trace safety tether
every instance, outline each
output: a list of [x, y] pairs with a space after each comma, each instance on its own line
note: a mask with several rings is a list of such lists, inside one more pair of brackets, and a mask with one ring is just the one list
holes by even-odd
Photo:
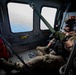
[[56, 32], [55, 31], [52, 27], [47, 21], [39, 12], [36, 7], [34, 3], [33, 3], [29, 6], [31, 6], [40, 19], [42, 20], [52, 33]]
[[33, 74], [34, 75], [38, 75], [33, 71], [31, 70], [33, 69], [29, 68], [29, 67], [26, 63], [25, 61], [24, 63], [24, 61], [15, 51], [10, 44], [11, 43], [7, 43], [9, 42], [0, 34], [0, 37], [3, 41], [12, 51], [18, 58], [24, 65], [26, 68], [27, 69], [24, 68], [23, 72], [24, 70], [28, 71], [28, 72]]

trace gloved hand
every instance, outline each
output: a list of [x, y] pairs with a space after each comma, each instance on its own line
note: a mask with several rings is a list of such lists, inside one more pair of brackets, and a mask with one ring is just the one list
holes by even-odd
[[21, 71], [23, 67], [23, 63], [19, 62], [16, 62], [15, 65], [15, 70], [20, 71]]
[[[19, 72], [23, 71], [21, 72], [29, 71], [30, 67], [28, 66], [30, 66], [27, 62], [25, 66], [22, 62], [16, 62], [15, 65], [15, 70], [17, 71], [21, 71]], [[24, 60], [24, 62], [25, 62], [25, 61]]]
[[44, 49], [45, 51], [50, 48], [47, 46], [45, 46]]

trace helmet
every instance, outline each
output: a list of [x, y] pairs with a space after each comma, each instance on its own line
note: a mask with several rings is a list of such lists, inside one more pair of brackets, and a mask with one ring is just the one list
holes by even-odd
[[69, 24], [73, 24], [72, 25], [76, 23], [76, 19], [68, 19], [68, 21], [67, 19], [65, 23], [69, 25]]
[[70, 31], [76, 31], [76, 19], [68, 19], [65, 23], [67, 24], [66, 27], [70, 27]]

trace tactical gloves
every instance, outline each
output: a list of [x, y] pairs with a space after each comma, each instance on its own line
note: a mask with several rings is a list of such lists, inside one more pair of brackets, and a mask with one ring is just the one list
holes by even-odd
[[46, 46], [44, 47], [44, 51], [46, 51], [50, 48], [47, 46]]
[[15, 65], [15, 70], [20, 71], [21, 71], [23, 67], [23, 63], [19, 62], [16, 62]]

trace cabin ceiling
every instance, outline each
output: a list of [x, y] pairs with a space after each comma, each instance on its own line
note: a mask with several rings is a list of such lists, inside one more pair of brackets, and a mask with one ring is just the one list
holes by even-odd
[[[67, 3], [71, 1], [72, 1], [76, 2], [76, 0], [27, 0], [30, 1], [39, 1], [37, 2], [42, 1], [49, 1], [61, 3]], [[26, 0], [0, 0], [1, 2], [8, 1], [28, 1]]]
[[47, 1], [51, 1], [55, 2], [66, 3], [72, 2], [76, 2], [76, 0], [44, 0]]
[[61, 2], [67, 2], [69, 0], [44, 0], [47, 1], [51, 1], [58, 2], [56, 1]]
[[71, 5], [70, 11], [71, 10], [72, 12], [73, 9], [76, 10], [76, 0], [0, 0], [0, 3], [4, 3], [3, 4], [6, 2], [13, 1], [21, 1], [21, 2], [25, 1], [23, 2], [28, 1], [32, 1], [30, 2], [38, 1], [36, 2], [45, 1], [49, 1], [54, 3], [54, 2], [59, 4], [62, 5], [63, 5], [63, 2], [67, 7], [67, 3], [68, 5], [71, 1], [72, 2]]

